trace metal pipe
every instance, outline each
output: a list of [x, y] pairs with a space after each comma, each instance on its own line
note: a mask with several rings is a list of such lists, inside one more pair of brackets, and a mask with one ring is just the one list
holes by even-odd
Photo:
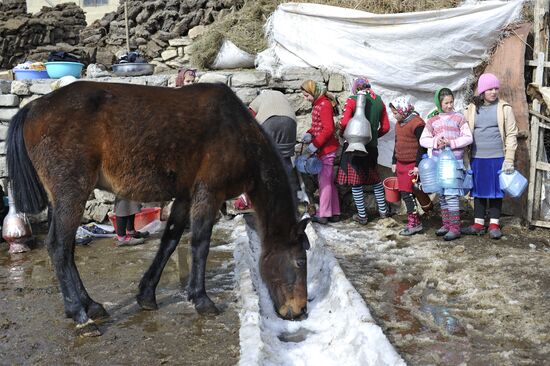
[[129, 30], [128, 13], [127, 0], [126, 0], [124, 4], [125, 18], [126, 37], [127, 50], [128, 54], [130, 52], [129, 35]]

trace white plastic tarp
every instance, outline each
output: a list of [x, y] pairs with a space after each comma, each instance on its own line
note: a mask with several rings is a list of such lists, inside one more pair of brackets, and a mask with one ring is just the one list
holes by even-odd
[[[281, 75], [287, 67], [309, 67], [322, 68], [352, 76], [364, 75], [370, 79], [374, 91], [388, 104], [395, 97], [406, 94], [413, 96], [416, 100], [415, 107], [423, 118], [434, 106], [433, 99], [434, 91], [440, 87], [448, 87], [457, 93], [455, 107], [458, 111], [463, 108], [464, 92], [474, 67], [479, 64], [502, 34], [502, 29], [520, 17], [523, 0], [495, 1], [469, 2], [458, 8], [411, 13], [381, 15], [360, 11], [323, 5], [288, 3], [280, 5], [272, 15], [266, 26], [271, 47], [256, 57], [257, 68]], [[381, 138], [379, 146], [379, 164], [390, 166], [394, 137], [393, 132]]]

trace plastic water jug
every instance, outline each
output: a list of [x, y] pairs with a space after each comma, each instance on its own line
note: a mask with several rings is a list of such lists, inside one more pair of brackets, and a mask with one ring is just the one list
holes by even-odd
[[519, 197], [523, 193], [526, 188], [528, 184], [527, 179], [523, 176], [515, 169], [514, 172], [510, 174], [507, 174], [503, 172], [499, 172], [499, 180], [500, 188], [507, 194], [512, 197]]
[[464, 179], [462, 183], [462, 188], [465, 190], [471, 190], [473, 187], [473, 171], [471, 170], [467, 170]]
[[462, 174], [459, 169], [459, 165], [454, 155], [449, 146], [446, 146], [439, 156], [438, 173], [438, 177], [439, 185], [443, 188], [458, 188], [462, 187]]
[[418, 169], [422, 185], [422, 189], [425, 193], [429, 193], [440, 192], [441, 188], [438, 181], [438, 164], [437, 159], [429, 158], [427, 154], [424, 154], [418, 166]]

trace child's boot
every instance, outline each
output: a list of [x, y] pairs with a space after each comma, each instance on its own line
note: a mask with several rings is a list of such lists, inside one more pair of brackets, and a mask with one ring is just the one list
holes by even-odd
[[407, 225], [399, 234], [403, 236], [410, 236], [420, 232], [423, 230], [423, 229], [418, 212], [413, 212], [415, 213], [409, 213], [408, 216], [408, 220]]
[[490, 222], [489, 229], [489, 235], [491, 239], [499, 240], [502, 236], [502, 233], [499, 224], [491, 223]]
[[449, 213], [447, 209], [442, 209], [441, 212], [442, 216], [442, 220], [443, 226], [436, 231], [436, 235], [438, 236], [442, 236], [446, 235], [449, 231]]
[[449, 210], [448, 213], [448, 231], [449, 232], [444, 235], [444, 240], [449, 241], [454, 240], [461, 237], [460, 229], [460, 220], [459, 211]]
[[445, 241], [451, 241], [457, 239], [461, 237], [461, 234], [459, 225], [455, 223], [451, 223], [450, 225], [449, 223], [449, 230], [443, 237]]
[[472, 225], [461, 229], [461, 233], [464, 235], [481, 235], [485, 234], [486, 231], [484, 225], [477, 223], [475, 223]]

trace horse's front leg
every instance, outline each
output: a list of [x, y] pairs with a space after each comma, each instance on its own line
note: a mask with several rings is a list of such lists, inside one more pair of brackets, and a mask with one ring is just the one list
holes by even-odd
[[156, 310], [158, 307], [155, 294], [157, 286], [164, 268], [167, 262], [177, 246], [180, 240], [189, 218], [189, 199], [176, 199], [172, 206], [170, 215], [156, 255], [151, 265], [148, 270], [143, 276], [139, 285], [139, 292], [136, 298], [141, 308], [148, 310]]
[[[49, 253], [54, 265], [62, 293], [63, 297], [66, 315], [74, 320], [76, 324], [78, 334], [84, 336], [97, 336], [101, 334], [97, 326], [87, 313], [90, 309], [95, 316], [96, 313], [107, 314], [102, 306], [94, 302], [88, 295], [81, 281], [78, 271], [74, 262], [74, 237], [83, 211], [84, 203], [79, 206], [78, 204], [66, 204], [59, 202], [54, 204], [53, 215], [51, 220], [47, 243]], [[83, 210], [78, 211], [81, 205]], [[69, 199], [64, 202], [72, 202]], [[73, 202], [79, 202], [75, 199]]]
[[191, 210], [191, 231], [192, 265], [187, 289], [188, 293], [188, 299], [194, 303], [197, 311], [202, 314], [209, 313], [218, 314], [219, 311], [213, 302], [206, 293], [205, 286], [205, 276], [206, 262], [209, 251], [210, 240], [212, 231], [219, 205], [214, 196], [210, 194], [203, 187], [199, 187], [195, 192], [193, 199]]

